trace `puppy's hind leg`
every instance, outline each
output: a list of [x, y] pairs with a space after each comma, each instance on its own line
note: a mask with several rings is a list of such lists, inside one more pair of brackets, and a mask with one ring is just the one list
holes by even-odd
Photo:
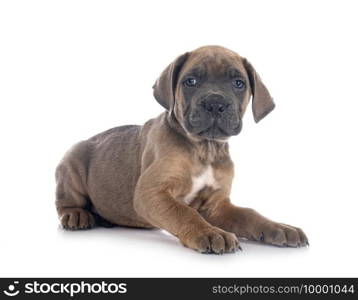
[[90, 200], [83, 186], [79, 170], [69, 161], [64, 160], [58, 167], [56, 171], [56, 179], [57, 183], [56, 194], [56, 207], [61, 224], [63, 228], [71, 230], [88, 229], [94, 227], [96, 223], [94, 215], [89, 211], [90, 204]]

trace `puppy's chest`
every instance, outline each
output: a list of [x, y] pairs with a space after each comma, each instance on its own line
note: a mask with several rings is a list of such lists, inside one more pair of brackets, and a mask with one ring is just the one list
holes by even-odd
[[202, 172], [198, 175], [191, 178], [192, 182], [190, 191], [183, 197], [183, 201], [188, 204], [189, 204], [195, 199], [199, 192], [206, 188], [210, 188], [213, 190], [215, 190], [219, 188], [219, 184], [215, 178], [214, 174], [214, 170], [210, 164], [209, 166], [205, 167]]

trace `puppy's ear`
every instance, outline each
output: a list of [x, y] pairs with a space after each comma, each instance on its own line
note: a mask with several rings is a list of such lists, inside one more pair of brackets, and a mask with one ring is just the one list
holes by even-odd
[[256, 123], [262, 119], [268, 114], [275, 108], [275, 104], [269, 92], [256, 71], [252, 65], [244, 57], [243, 62], [248, 75], [251, 89], [252, 97], [252, 107], [254, 119]]
[[188, 52], [178, 57], [168, 66], [166, 68], [161, 74], [159, 78], [158, 78], [153, 86], [153, 93], [155, 98], [165, 109], [170, 110], [174, 107], [175, 97], [175, 91], [180, 71], [181, 70], [189, 55], [189, 52]]

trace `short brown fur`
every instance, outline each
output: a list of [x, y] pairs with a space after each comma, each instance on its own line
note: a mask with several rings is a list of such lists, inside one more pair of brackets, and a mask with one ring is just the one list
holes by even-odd
[[[249, 62], [230, 50], [216, 46], [206, 46], [178, 57], [162, 74], [154, 86], [154, 94], [158, 102], [168, 110], [141, 126], [123, 126], [111, 129], [79, 143], [69, 150], [56, 170], [56, 207], [63, 227], [69, 229], [79, 229], [92, 228], [95, 224], [106, 225], [118, 225], [149, 228], [161, 228], [178, 237], [182, 244], [198, 251], [219, 253], [236, 251], [240, 246], [237, 237], [242, 237], [275, 245], [297, 247], [308, 243], [307, 238], [301, 229], [272, 221], [262, 216], [252, 209], [237, 207], [230, 203], [230, 193], [234, 170], [226, 140], [201, 139], [189, 133], [183, 125], [184, 114], [187, 108], [179, 82], [182, 74], [187, 70], [198, 64], [204, 64], [210, 74], [218, 74], [224, 72], [226, 66], [233, 65], [244, 73], [250, 86], [239, 109], [241, 118], [252, 94], [254, 119], [258, 122], [273, 109], [274, 105], [266, 88]], [[189, 204], [182, 200], [193, 188], [193, 179], [201, 174], [208, 166], [212, 168], [217, 187], [204, 186]]]

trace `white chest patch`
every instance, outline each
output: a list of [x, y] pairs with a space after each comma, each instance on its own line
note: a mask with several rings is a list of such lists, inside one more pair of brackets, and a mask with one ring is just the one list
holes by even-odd
[[210, 164], [201, 174], [195, 177], [192, 177], [192, 185], [191, 190], [183, 199], [184, 203], [190, 204], [194, 199], [199, 191], [200, 191], [205, 187], [210, 187], [214, 189], [218, 189], [218, 184], [214, 177], [213, 170]]

